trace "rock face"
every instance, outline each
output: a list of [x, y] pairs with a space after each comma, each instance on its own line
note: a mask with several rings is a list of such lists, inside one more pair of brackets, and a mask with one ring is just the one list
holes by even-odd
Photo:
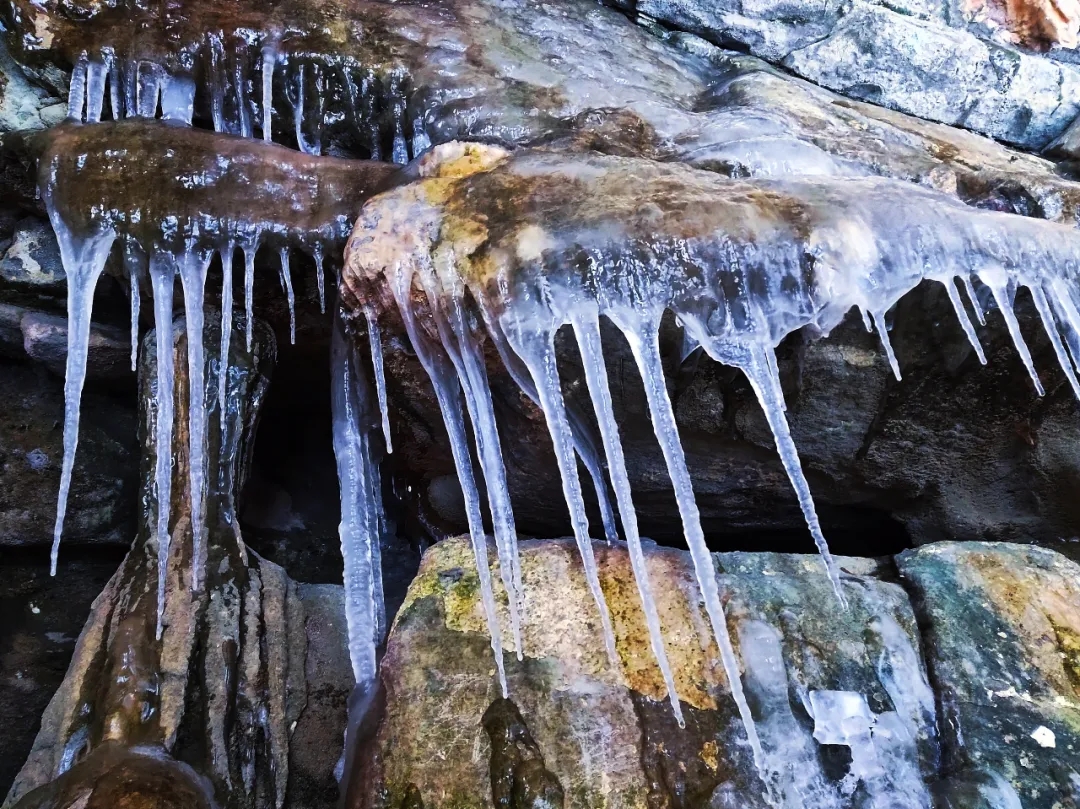
[[1080, 796], [1076, 773], [1080, 771], [1080, 565], [1043, 548], [995, 543], [943, 543], [904, 553], [897, 559], [901, 574], [910, 582], [925, 635], [924, 649], [942, 714], [940, 726], [944, 767], [954, 774], [954, 784], [942, 793], [945, 807], [974, 806], [977, 794], [987, 800], [1004, 789], [1003, 780], [1019, 797], [1019, 805], [1032, 809], [1072, 805]]
[[[764, 790], [717, 658], [686, 553], [653, 547], [646, 552], [670, 658], [688, 724], [680, 730], [663, 698], [666, 689], [649, 649], [643, 616], [624, 547], [596, 544], [602, 582], [614, 623], [620, 668], [609, 667], [593, 603], [572, 541], [529, 541], [521, 546], [526, 595], [522, 661], [505, 652], [510, 700], [500, 700], [468, 542], [456, 538], [432, 546], [395, 622], [384, 659], [385, 712], [357, 776], [365, 786], [361, 806], [490, 807], [560, 806], [550, 796], [565, 795], [566, 806], [650, 807], [761, 807]], [[914, 619], [903, 590], [879, 578], [876, 566], [867, 560], [845, 560], [851, 611], [838, 613], [824, 569], [815, 558], [765, 554], [720, 554], [714, 558], [762, 743], [767, 785], [781, 805], [846, 806], [852, 792], [895, 797], [906, 807], [929, 806], [925, 780], [937, 770], [933, 700], [920, 659]], [[885, 767], [843, 779], [845, 743], [855, 757], [877, 753]], [[871, 745], [869, 725], [880, 734]], [[819, 801], [800, 804], [799, 794]]]

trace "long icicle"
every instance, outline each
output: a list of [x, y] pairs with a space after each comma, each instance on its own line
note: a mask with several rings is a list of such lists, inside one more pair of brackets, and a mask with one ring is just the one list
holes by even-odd
[[192, 589], [199, 590], [206, 554], [206, 524], [204, 506], [207, 435], [206, 424], [206, 402], [203, 335], [204, 327], [204, 301], [205, 283], [211, 255], [188, 251], [178, 261], [183, 290], [187, 344], [189, 399], [188, 407], [189, 417], [188, 435], [189, 441], [189, 491], [193, 542], [192, 559]]
[[263, 47], [262, 56], [262, 139], [266, 142], [272, 142], [273, 94], [273, 79], [277, 58], [277, 51], [275, 43], [268, 43]]
[[617, 322], [627, 338], [644, 384], [655, 434], [661, 447], [675, 492], [686, 539], [694, 565], [698, 583], [719, 649], [724, 669], [759, 772], [763, 771], [765, 759], [752, 714], [743, 691], [738, 662], [733, 649], [720, 597], [713, 560], [706, 544], [681, 441], [666, 385], [658, 343], [659, 317], [636, 322]]
[[324, 264], [324, 258], [323, 249], [321, 244], [316, 244], [313, 250], [313, 254], [316, 270], [316, 276], [320, 309], [320, 313], [324, 315], [326, 311], [325, 304], [325, 287]]
[[173, 289], [175, 269], [172, 256], [162, 253], [156, 253], [150, 256], [150, 276], [153, 289], [155, 319], [157, 366], [155, 445], [156, 456], [155, 475], [155, 492], [157, 503], [156, 537], [158, 545], [157, 638], [162, 637], [166, 589], [166, 577], [171, 540], [170, 524], [173, 420], [174, 406], [173, 305]]
[[959, 322], [978, 358], [981, 364], [986, 365], [987, 360], [974, 328], [968, 316], [953, 279], [948, 279], [944, 283], [949, 298]]
[[809, 487], [784, 413], [783, 395], [774, 357], [771, 363], [767, 355], [772, 353], [772, 348], [759, 344], [751, 344], [747, 349], [747, 360], [744, 364], [743, 370], [756, 394], [771, 429], [777, 450], [789, 479], [796, 493], [804, 518], [820, 554], [836, 595], [842, 606], [847, 606], [838, 571], [823, 534]]
[[88, 59], [85, 53], [76, 60], [69, 84], [68, 117], [79, 122], [83, 121], [84, 115], [84, 106], [86, 98], [86, 90], [88, 66]]
[[46, 192], [45, 200], [60, 247], [62, 261], [67, 277], [68, 333], [64, 391], [65, 407], [61, 477], [50, 558], [50, 574], [56, 576], [59, 546], [64, 523], [78, 441], [81, 397], [86, 375], [94, 291], [104, 268], [115, 236], [110, 232], [82, 240], [74, 239], [52, 207], [51, 193]]
[[224, 436], [226, 421], [224, 414], [226, 406], [230, 343], [233, 324], [233, 261], [235, 246], [231, 241], [219, 251], [222, 271], [221, 312], [221, 331], [218, 378], [219, 387], [218, 396], [221, 427]]
[[139, 325], [141, 300], [140, 279], [141, 250], [131, 242], [124, 247], [124, 257], [129, 276], [130, 286], [130, 310], [131, 324], [130, 328], [131, 350], [131, 372], [137, 372], [137, 365], [139, 342]]
[[1033, 283], [1029, 289], [1060, 366], [1065, 374], [1076, 398], [1080, 401], [1080, 384], [1074, 371], [1070, 359], [1062, 342], [1052, 311], [1043, 291], [1039, 285]]
[[296, 331], [295, 296], [291, 278], [290, 257], [290, 249], [287, 247], [282, 247], [279, 252], [281, 271], [281, 275], [284, 285], [286, 293], [289, 312], [290, 324], [290, 344], [295, 345]]
[[986, 326], [985, 313], [979, 301], [971, 279], [970, 274], [966, 273], [961, 276], [961, 279], [975, 315], [980, 325]]
[[1075, 369], [1080, 372], [1080, 315], [1070, 296], [1068, 289], [1060, 279], [1052, 279], [1046, 286], [1045, 290], [1058, 316]]
[[552, 441], [561, 476], [564, 496], [569, 510], [574, 534], [582, 561], [587, 583], [600, 615], [604, 644], [614, 671], [621, 671], [621, 665], [617, 651], [609, 612], [599, 579], [599, 573], [593, 549], [577, 467], [577, 462], [558, 373], [553, 331], [537, 331], [530, 334], [518, 332], [511, 337], [516, 351], [528, 368], [535, 384]]
[[898, 362], [893, 349], [889, 335], [884, 312], [872, 311], [871, 315], [879, 335], [880, 340], [895, 378], [899, 381], [902, 379], [901, 373]]
[[364, 312], [368, 328], [368, 335], [370, 346], [377, 394], [381, 417], [381, 422], [387, 453], [392, 453], [392, 446], [388, 410], [388, 405], [383, 356], [380, 331], [374, 310], [370, 307], [365, 307]]
[[254, 261], [258, 243], [257, 238], [250, 244], [243, 247], [245, 264], [244, 275], [245, 310], [246, 321], [245, 325], [246, 339], [246, 350], [250, 353], [252, 348], [253, 330], [253, 298], [254, 276]]
[[453, 457], [464, 499], [472, 546], [481, 588], [482, 601], [502, 695], [509, 696], [503, 657], [501, 632], [498, 620], [480, 504], [480, 497], [473, 474], [472, 461], [468, 448], [458, 388], [453, 379], [453, 369], [445, 355], [439, 356], [440, 348], [429, 343], [416, 322], [409, 297], [412, 282], [409, 277], [401, 289], [395, 288], [394, 293], [410, 340], [432, 383], [448, 434]]
[[986, 272], [980, 274], [980, 280], [989, 287], [998, 306], [1006, 322], [1007, 327], [1019, 355], [1032, 380], [1037, 393], [1041, 397], [1045, 393], [1042, 383], [1034, 366], [1030, 351], [1023, 337], [1004, 283], [994, 273]]
[[686, 727], [673, 675], [664, 645], [662, 630], [642, 548], [636, 515], [617, 422], [614, 413], [601, 339], [597, 313], [591, 313], [573, 318], [573, 326], [584, 367], [588, 388], [598, 423], [628, 548], [631, 564], [645, 616], [652, 649], [666, 686], [673, 713], [680, 727]]

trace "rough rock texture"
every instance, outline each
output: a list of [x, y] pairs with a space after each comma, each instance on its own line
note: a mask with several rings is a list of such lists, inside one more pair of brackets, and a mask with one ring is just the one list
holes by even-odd
[[27, 217], [16, 224], [10, 245], [0, 262], [0, 285], [16, 289], [50, 293], [62, 292], [66, 284], [66, 277], [61, 261], [59, 248], [51, 227], [47, 222]]
[[[572, 540], [529, 541], [521, 545], [526, 617], [523, 626], [524, 661], [505, 652], [511, 704], [500, 703], [468, 541], [453, 538], [430, 548], [393, 627], [384, 660], [385, 714], [356, 774], [366, 793], [356, 806], [509, 807], [540, 806], [526, 797], [564, 794], [567, 806], [643, 807], [720, 806], [760, 807], [762, 790], [717, 657], [686, 553], [653, 547], [646, 550], [668, 651], [687, 718], [686, 730], [679, 729], [663, 699], [664, 685], [651, 654], [625, 547], [595, 544], [603, 588], [611, 610], [621, 668], [613, 672], [604, 653], [595, 611]], [[729, 621], [743, 664], [743, 680], [755, 710], [776, 793], [794, 799], [800, 789], [838, 795], [843, 772], [813, 740], [812, 701], [830, 689], [866, 693], [871, 713], [882, 723], [896, 721], [908, 735], [895, 749], [885, 781], [860, 787], [907, 799], [906, 807], [924, 805], [924, 779], [935, 772], [937, 755], [932, 700], [919, 656], [914, 618], [903, 590], [881, 579], [871, 560], [844, 559], [851, 610], [840, 613], [817, 558], [766, 554], [720, 554], [715, 557]], [[513, 796], [509, 802], [492, 803], [492, 793]]]
[[5, 42], [0, 42], [0, 133], [17, 130], [40, 129], [59, 123], [67, 115], [67, 106], [51, 89], [31, 81], [10, 54]]
[[[0, 546], [44, 546], [52, 540], [62, 453], [63, 381], [41, 368], [0, 359]], [[73, 543], [129, 543], [133, 532], [138, 459], [136, 449], [136, 415], [128, 400], [88, 390], [83, 398], [82, 427], [68, 514], [66, 538]]]
[[964, 807], [979, 790], [1001, 789], [1000, 778], [1012, 785], [1025, 809], [1047, 809], [1074, 805], [1080, 795], [1077, 774], [1080, 770], [1080, 565], [1044, 548], [994, 543], [941, 543], [902, 554], [897, 561], [902, 574], [912, 587], [924, 636], [924, 647], [932, 682], [940, 704], [942, 744], [945, 770], [954, 774], [956, 785], [944, 793], [952, 802], [946, 806]]

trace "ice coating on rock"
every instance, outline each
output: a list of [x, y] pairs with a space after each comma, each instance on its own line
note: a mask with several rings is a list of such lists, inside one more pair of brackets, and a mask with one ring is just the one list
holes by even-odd
[[372, 415], [367, 382], [356, 362], [355, 349], [346, 336], [340, 314], [335, 314], [331, 351], [333, 437], [340, 485], [341, 519], [339, 530], [344, 568], [344, 579], [349, 652], [355, 679], [358, 684], [373, 682], [377, 672], [376, 649], [381, 642], [385, 624], [385, 608], [382, 597], [379, 507], [376, 502], [382, 497], [377, 482], [377, 474], [368, 435], [372, 427]]

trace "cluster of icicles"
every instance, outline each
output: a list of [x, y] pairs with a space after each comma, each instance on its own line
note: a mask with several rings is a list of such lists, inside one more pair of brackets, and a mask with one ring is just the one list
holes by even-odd
[[[279, 75], [292, 115], [291, 132], [300, 151], [313, 155], [322, 154], [323, 128], [341, 114], [327, 112], [326, 100], [333, 95], [331, 81], [339, 82], [352, 133], [373, 159], [403, 164], [424, 152], [431, 144], [419, 102], [409, 90], [410, 82], [404, 71], [392, 71], [386, 79], [371, 71], [340, 65], [329, 67], [315, 60], [291, 59], [271, 40], [260, 49], [257, 77], [253, 76], [246, 41], [229, 48], [219, 35], [208, 35], [201, 49], [201, 72], [206, 75], [205, 90], [214, 131], [252, 138], [258, 128], [264, 141], [274, 141], [275, 74]], [[193, 74], [172, 74], [159, 64], [143, 60], [123, 61], [110, 49], [104, 49], [95, 57], [84, 52], [76, 62], [69, 91], [69, 119], [90, 123], [100, 122], [106, 113], [106, 98], [113, 121], [135, 116], [191, 125], [196, 107], [197, 80]], [[254, 98], [254, 87], [261, 89], [258, 101]]]

